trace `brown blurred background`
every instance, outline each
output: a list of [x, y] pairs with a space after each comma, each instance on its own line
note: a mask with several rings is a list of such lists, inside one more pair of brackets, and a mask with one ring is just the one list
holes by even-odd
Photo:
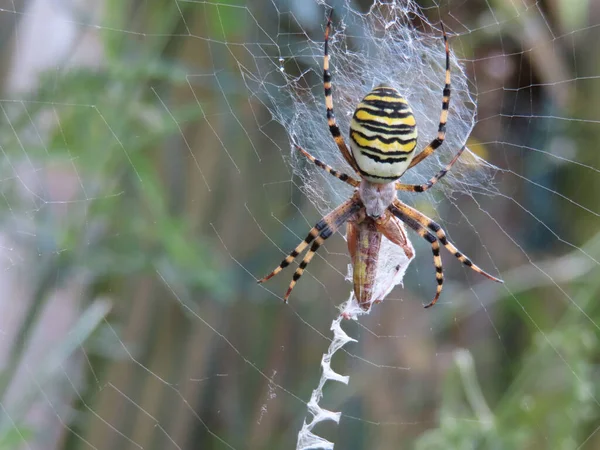
[[[279, 300], [293, 274], [289, 271], [263, 287], [254, 281], [272, 269], [320, 216], [300, 189], [288, 163], [289, 144], [285, 130], [272, 121], [261, 97], [250, 92], [244, 75], [252, 71], [267, 36], [280, 46], [322, 37], [325, 6], [302, 0], [246, 1], [59, 1], [13, 0], [0, 3], [0, 41], [2, 51], [0, 111], [0, 262], [0, 449], [293, 449], [331, 336], [330, 325], [351, 287], [343, 278], [349, 261], [341, 236], [332, 237], [299, 284], [289, 306]], [[494, 179], [499, 196], [457, 196], [432, 204], [422, 200], [417, 206], [443, 223], [459, 248], [486, 267], [496, 267], [507, 284], [503, 288], [471, 275], [446, 255], [444, 301], [429, 311], [421, 308], [435, 290], [430, 250], [413, 236], [417, 254], [400, 289], [358, 322], [346, 321], [342, 327], [356, 340], [333, 358], [333, 369], [350, 377], [349, 385], [327, 384], [322, 406], [342, 413], [340, 424], [322, 423], [314, 431], [343, 449], [600, 449], [599, 329], [600, 255], [599, 215], [600, 65], [600, 3], [595, 0], [487, 1], [418, 2], [432, 24], [442, 19], [457, 36], [451, 42], [478, 92], [478, 121], [469, 144], [472, 150], [502, 169]], [[352, 9], [368, 11], [369, 0], [351, 2]], [[341, 17], [347, 5], [332, 1]]]

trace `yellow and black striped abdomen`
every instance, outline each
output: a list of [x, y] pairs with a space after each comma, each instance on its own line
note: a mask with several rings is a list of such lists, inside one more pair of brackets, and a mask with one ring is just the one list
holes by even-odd
[[395, 88], [385, 86], [378, 86], [365, 96], [356, 109], [350, 124], [350, 137], [352, 153], [363, 177], [372, 183], [388, 183], [397, 180], [405, 171], [413, 158], [417, 140], [417, 129], [415, 119], [407, 100], [402, 97]]

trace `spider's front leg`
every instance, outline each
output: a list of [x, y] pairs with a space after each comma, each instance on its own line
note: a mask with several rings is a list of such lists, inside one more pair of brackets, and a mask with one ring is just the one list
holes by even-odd
[[394, 205], [390, 205], [389, 212], [394, 215], [397, 219], [405, 223], [412, 229], [431, 244], [432, 251], [433, 255], [434, 265], [436, 269], [436, 277], [437, 285], [435, 297], [432, 301], [424, 306], [426, 309], [432, 306], [438, 301], [442, 291], [444, 282], [442, 262], [440, 255], [440, 246], [435, 236], [424, 228], [415, 220], [401, 211]]
[[287, 301], [293, 289], [316, 252], [323, 242], [333, 234], [346, 222], [356, 216], [363, 207], [357, 193], [353, 197], [339, 206], [333, 211], [321, 219], [310, 231], [306, 238], [282, 261], [278, 267], [265, 277], [256, 281], [261, 284], [279, 273], [286, 267], [303, 251], [312, 243], [311, 247], [295, 272], [291, 281], [288, 289], [283, 299]]
[[444, 247], [462, 263], [476, 272], [495, 282], [503, 283], [503, 281], [489, 274], [476, 265], [465, 255], [461, 252], [448, 240], [444, 231], [441, 226], [420, 212], [397, 200], [396, 200], [393, 205], [407, 217], [409, 217], [421, 227], [428, 229], [435, 232], [437, 238]]
[[[389, 211], [401, 220], [431, 244], [434, 257], [434, 264], [436, 268], [436, 277], [438, 284], [438, 288], [434, 300], [424, 307], [427, 308], [434, 305], [439, 298], [442, 289], [443, 281], [442, 263], [439, 255], [440, 243], [452, 254], [465, 265], [474, 271], [496, 282], [503, 283], [500, 279], [496, 278], [484, 271], [473, 263], [470, 259], [458, 250], [452, 243], [448, 241], [444, 231], [438, 224], [421, 213], [396, 199], [393, 204], [389, 206]], [[435, 232], [435, 235], [428, 230]]]

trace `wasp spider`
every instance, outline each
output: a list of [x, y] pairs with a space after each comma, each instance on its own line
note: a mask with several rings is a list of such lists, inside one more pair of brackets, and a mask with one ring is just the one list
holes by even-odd
[[356, 108], [350, 124], [350, 150], [346, 144], [335, 119], [333, 107], [331, 75], [329, 69], [328, 41], [331, 28], [331, 12], [325, 29], [323, 76], [327, 119], [330, 132], [343, 157], [359, 176], [360, 180], [335, 170], [296, 145], [297, 150], [313, 163], [340, 180], [355, 187], [352, 197], [323, 218], [310, 231], [308, 235], [281, 263], [275, 270], [257, 282], [262, 283], [279, 273], [310, 245], [310, 248], [294, 274], [284, 298], [285, 302], [307, 266], [320, 246], [345, 223], [349, 251], [352, 259], [354, 292], [359, 305], [365, 310], [369, 309], [372, 303], [380, 301], [373, 292], [382, 235], [403, 249], [409, 259], [413, 257], [401, 221], [431, 244], [436, 272], [437, 288], [435, 296], [424, 308], [432, 307], [439, 299], [443, 284], [442, 261], [440, 255], [440, 243], [461, 262], [475, 271], [496, 282], [503, 282], [477, 267], [449, 241], [441, 227], [428, 217], [397, 199], [395, 191], [423, 192], [431, 188], [449, 171], [465, 149], [461, 148], [447, 166], [423, 185], [409, 185], [397, 181], [405, 172], [420, 163], [442, 145], [445, 138], [450, 96], [450, 55], [447, 37], [442, 24], [446, 56], [445, 84], [443, 90], [442, 108], [437, 137], [415, 156], [415, 149], [417, 141], [417, 128], [414, 116], [408, 103], [395, 88], [385, 85], [379, 85], [366, 95]]

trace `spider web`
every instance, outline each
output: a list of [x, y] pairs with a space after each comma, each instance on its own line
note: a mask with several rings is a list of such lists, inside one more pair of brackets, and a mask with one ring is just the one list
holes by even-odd
[[331, 51], [336, 116], [345, 135], [354, 105], [377, 83], [389, 82], [408, 98], [418, 120], [420, 149], [437, 134], [445, 65], [440, 20], [449, 33], [452, 52], [452, 96], [447, 139], [438, 152], [404, 176], [403, 181], [421, 184], [438, 171], [466, 141], [469, 149], [445, 179], [427, 193], [399, 196], [442, 225], [452, 242], [482, 268], [506, 281], [495, 285], [443, 253], [445, 284], [439, 303], [424, 311], [436, 288], [430, 245], [409, 231], [416, 255], [409, 265], [391, 244], [381, 255], [378, 281], [383, 291], [400, 284], [366, 315], [345, 309], [356, 320], [341, 320], [352, 286], [347, 280], [350, 258], [341, 232], [331, 237], [315, 257], [285, 305], [280, 302], [294, 271], [291, 267], [260, 287], [255, 281], [274, 268], [320, 218], [350, 196], [351, 189], [298, 156], [294, 142], [335, 168], [350, 173], [328, 132], [322, 95], [322, 41], [328, 6], [323, 1], [235, 1], [55, 2], [10, 0], [0, 5], [4, 65], [0, 102], [1, 258], [0, 448], [102, 448], [376, 448], [548, 448], [591, 449], [600, 446], [600, 393], [598, 389], [600, 248], [598, 199], [600, 160], [594, 146], [600, 134], [600, 113], [594, 101], [600, 92], [598, 39], [600, 10], [596, 2], [543, 1], [331, 2], [335, 7]]

